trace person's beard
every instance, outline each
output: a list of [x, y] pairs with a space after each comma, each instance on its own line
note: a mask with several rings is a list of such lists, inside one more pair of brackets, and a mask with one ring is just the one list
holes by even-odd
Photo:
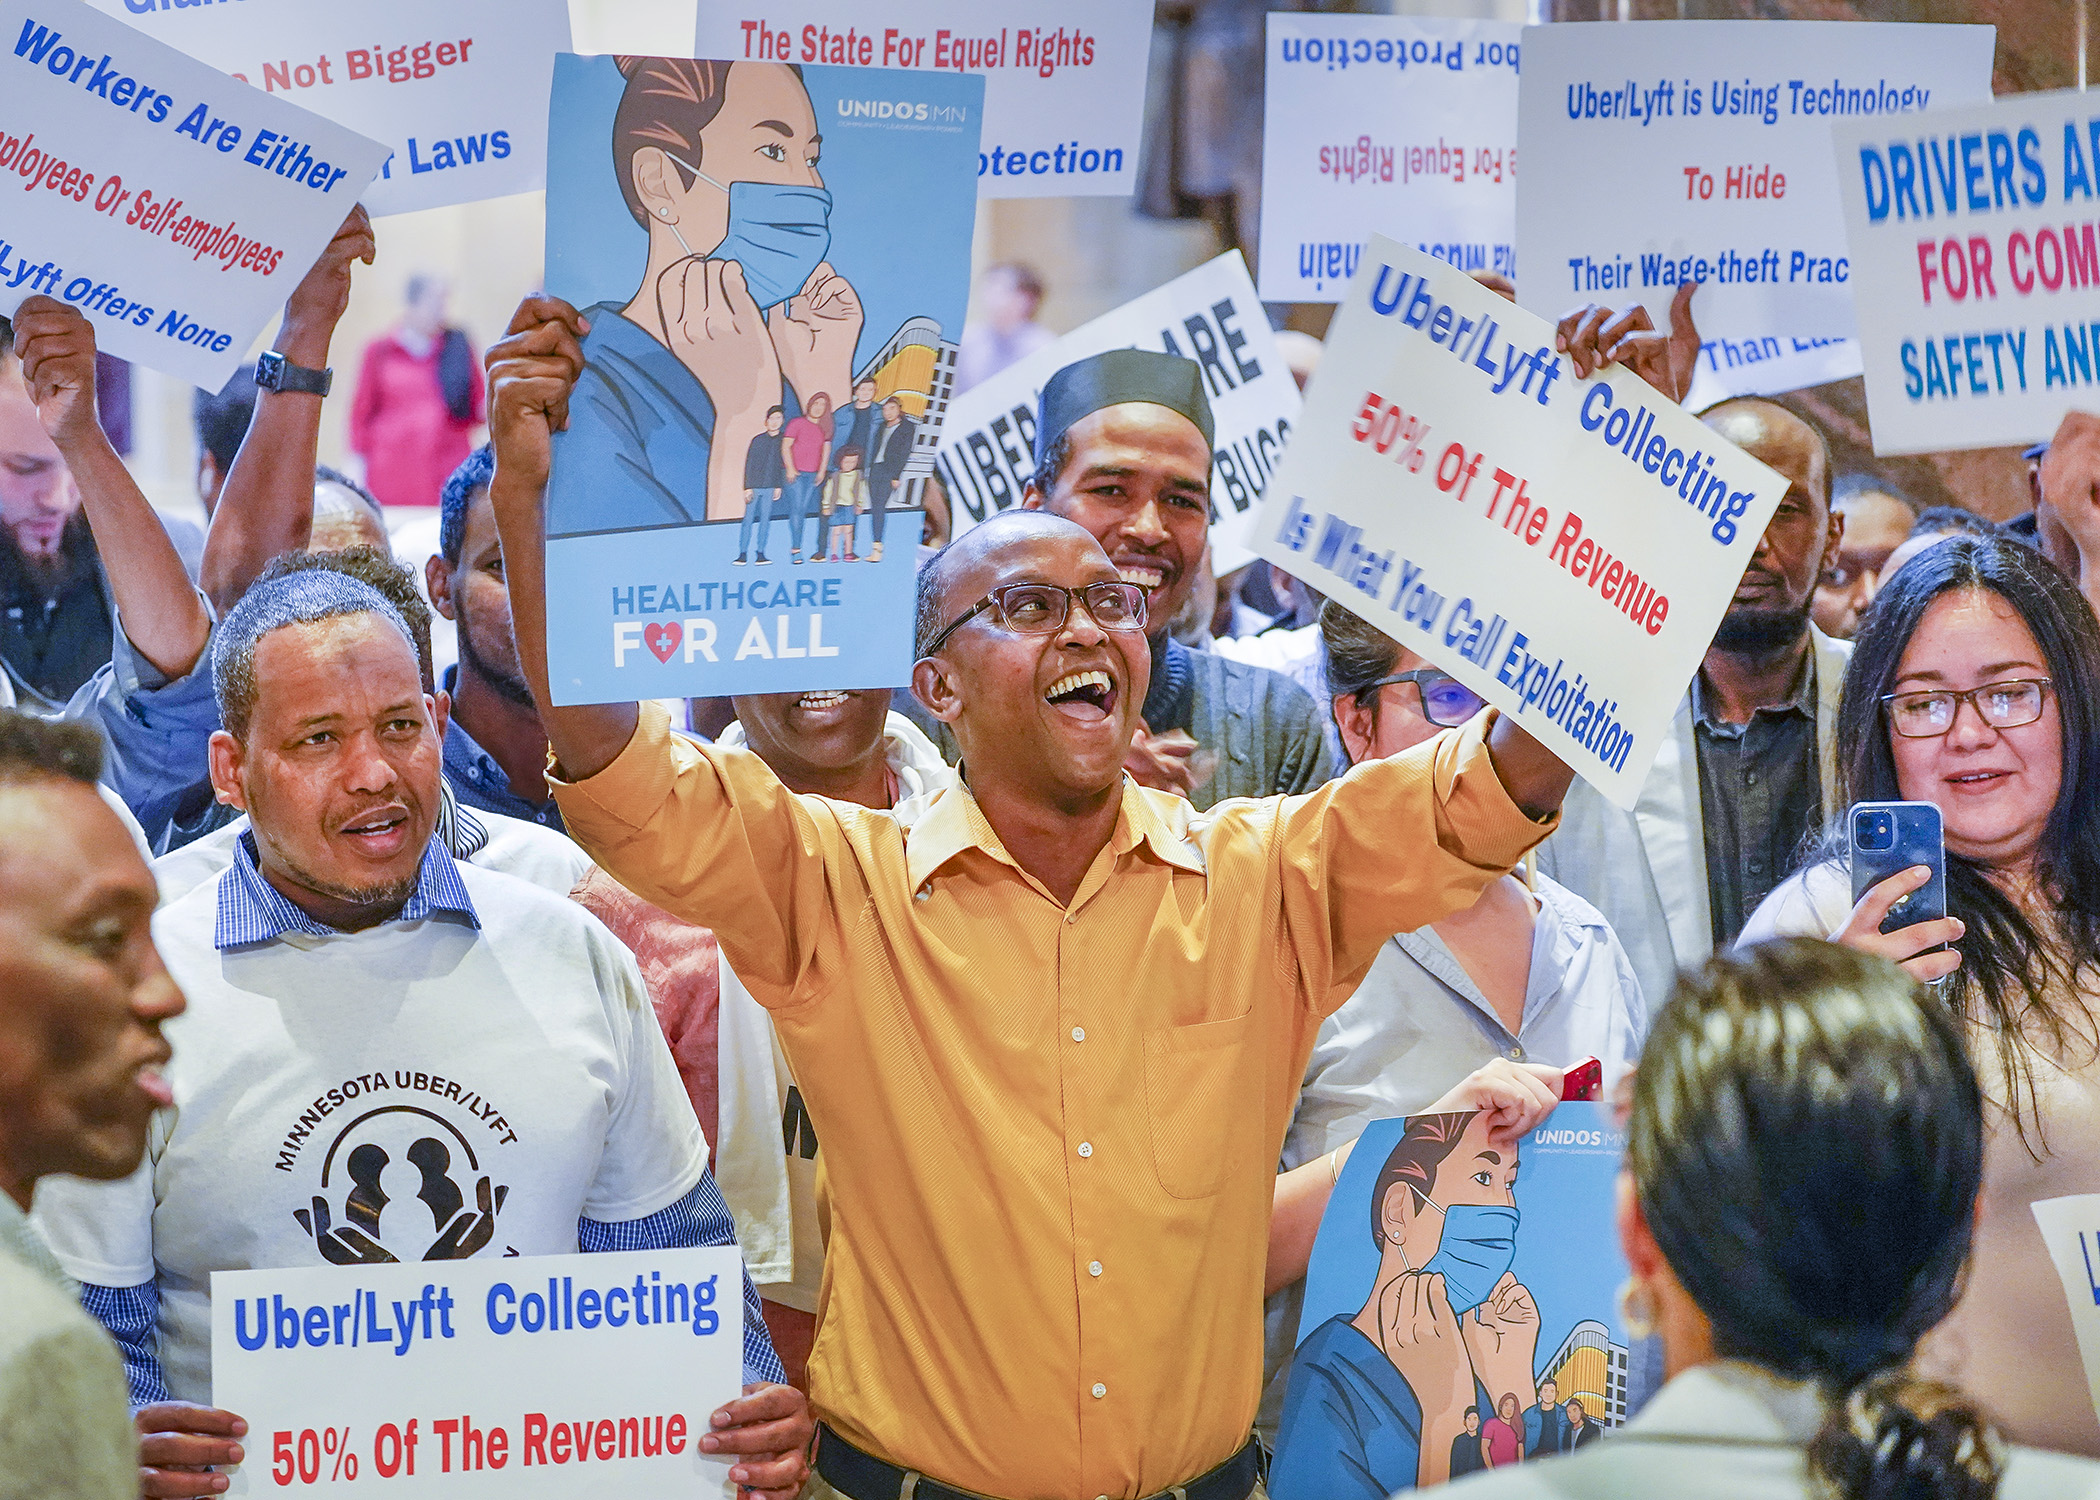
[[1753, 607], [1736, 607], [1728, 609], [1716, 630], [1712, 643], [1713, 648], [1734, 655], [1756, 656], [1772, 653], [1799, 642], [1807, 633], [1813, 602], [1812, 598], [1796, 606], [1779, 608]]
[[516, 668], [504, 670], [489, 662], [474, 643], [474, 632], [463, 600], [458, 608], [457, 636], [460, 655], [466, 668], [490, 686], [501, 698], [523, 708], [537, 710], [530, 687]]

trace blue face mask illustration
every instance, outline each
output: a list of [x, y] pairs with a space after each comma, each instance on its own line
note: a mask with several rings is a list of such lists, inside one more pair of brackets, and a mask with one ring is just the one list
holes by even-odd
[[[705, 255], [708, 260], [736, 260], [743, 270], [747, 286], [761, 310], [769, 309], [797, 294], [828, 253], [831, 195], [824, 188], [744, 181], [724, 185], [683, 160], [666, 152], [670, 159], [729, 196], [729, 221], [724, 239]], [[671, 231], [688, 254], [696, 253], [673, 223]]]
[[1445, 1209], [1416, 1190], [1416, 1199], [1444, 1216], [1443, 1234], [1438, 1250], [1420, 1270], [1424, 1274], [1442, 1274], [1453, 1315], [1461, 1315], [1485, 1302], [1513, 1262], [1520, 1213], [1514, 1206], [1457, 1204]]

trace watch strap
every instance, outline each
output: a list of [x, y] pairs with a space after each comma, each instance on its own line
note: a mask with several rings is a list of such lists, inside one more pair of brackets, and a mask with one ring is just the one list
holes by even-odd
[[256, 381], [259, 387], [272, 391], [314, 394], [325, 397], [331, 390], [333, 372], [329, 369], [318, 370], [294, 364], [275, 351], [269, 351], [259, 357], [256, 369]]

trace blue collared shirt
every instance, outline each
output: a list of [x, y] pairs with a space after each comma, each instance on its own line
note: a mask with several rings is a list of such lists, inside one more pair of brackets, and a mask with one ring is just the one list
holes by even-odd
[[[513, 793], [509, 773], [472, 738], [455, 717], [449, 720], [443, 746], [443, 772], [458, 802], [468, 806], [537, 824], [565, 834], [566, 830], [557, 804], [551, 799], [540, 805]], [[442, 684], [447, 691], [456, 692], [457, 666], [447, 668]]]
[[[337, 936], [339, 931], [312, 918], [269, 883], [258, 867], [253, 831], [243, 833], [237, 843], [235, 860], [219, 885], [214, 944], [219, 950], [277, 941], [292, 931], [315, 937]], [[433, 837], [426, 847], [413, 892], [392, 921], [455, 920], [479, 930], [481, 924], [459, 870], [441, 839]]]

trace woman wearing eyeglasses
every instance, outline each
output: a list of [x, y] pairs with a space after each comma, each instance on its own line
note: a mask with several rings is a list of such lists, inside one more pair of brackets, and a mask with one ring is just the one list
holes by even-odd
[[[1271, 1441], [1281, 1413], [1282, 1376], [1296, 1342], [1304, 1276], [1319, 1218], [1348, 1149], [1371, 1120], [1424, 1112], [1469, 1074], [1491, 1067], [1515, 1088], [1526, 1063], [1558, 1069], [1592, 1056], [1601, 1060], [1607, 1091], [1634, 1064], [1649, 1016], [1628, 957], [1601, 913], [1565, 887], [1534, 873], [1490, 883], [1473, 908], [1388, 940], [1359, 989], [1319, 1030], [1283, 1152], [1268, 1264], [1268, 1383], [1260, 1425]], [[1330, 601], [1319, 618], [1334, 718], [1351, 765], [1397, 753], [1469, 720], [1485, 706], [1477, 695], [1353, 613]], [[1534, 1340], [1538, 1313], [1511, 1277], [1480, 1310], [1515, 1327], [1527, 1311]], [[1532, 1447], [1541, 1421], [1527, 1363], [1519, 1393]]]
[[1841, 853], [1827, 853], [1773, 892], [1742, 933], [1741, 945], [1783, 935], [1816, 935], [1900, 962], [1916, 978], [1939, 981], [1938, 996], [1963, 1021], [1992, 1109], [1975, 1257], [1965, 1295], [1951, 1318], [1922, 1348], [1923, 1369], [1972, 1391], [2021, 1443], [2100, 1457], [2100, 1431], [2060, 1285], [2029, 1207], [2035, 1200], [2100, 1191], [2100, 1026], [2093, 1010], [2100, 984], [2100, 730], [2100, 627], [2076, 586], [2036, 553], [2003, 539], [1962, 537], [1944, 542], [1904, 566], [1878, 597], [1858, 637], [1837, 723], [1838, 817], [1855, 800], [1929, 800], [1942, 810], [1950, 917], [1880, 933], [1888, 909], [1923, 882], [1922, 871], [1907, 871], [1873, 886], [1855, 906]]

